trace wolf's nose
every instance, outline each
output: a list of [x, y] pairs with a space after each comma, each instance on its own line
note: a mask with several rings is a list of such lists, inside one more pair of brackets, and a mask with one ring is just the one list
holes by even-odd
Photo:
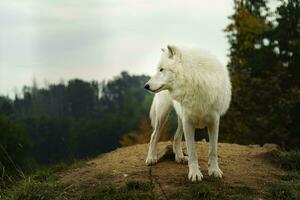
[[150, 89], [150, 88], [149, 84], [147, 84], [143, 87], [148, 90]]

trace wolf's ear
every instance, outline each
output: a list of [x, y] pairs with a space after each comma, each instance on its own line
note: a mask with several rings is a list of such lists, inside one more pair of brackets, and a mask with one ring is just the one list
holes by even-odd
[[180, 52], [179, 52], [178, 48], [172, 45], [168, 45], [167, 47], [169, 52], [169, 57], [172, 58], [175, 56], [180, 56]]

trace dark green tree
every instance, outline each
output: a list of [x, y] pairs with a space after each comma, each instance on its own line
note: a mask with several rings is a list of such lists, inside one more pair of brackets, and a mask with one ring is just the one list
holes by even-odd
[[[228, 65], [231, 71], [233, 86], [233, 96], [230, 110], [222, 125], [225, 131], [223, 138], [230, 141], [242, 143], [259, 143], [272, 142], [289, 148], [290, 134], [291, 109], [299, 100], [299, 84], [296, 83], [297, 78], [291, 78], [298, 75], [295, 69], [299, 69], [299, 62], [290, 55], [297, 55], [296, 51], [300, 49], [297, 45], [297, 33], [299, 39], [299, 29], [295, 24], [299, 23], [299, 7], [295, 1], [283, 2], [277, 9], [277, 14], [275, 19], [270, 18], [271, 14], [267, 6], [267, 1], [235, 0], [235, 12], [231, 17], [231, 22], [226, 29], [227, 34], [230, 44], [230, 61]], [[279, 45], [282, 43], [291, 43], [297, 46], [292, 52], [285, 50], [281, 53], [284, 45]], [[290, 24], [290, 29], [280, 24]], [[280, 42], [282, 39], [289, 42]], [[286, 65], [292, 65], [293, 62], [294, 67]]]
[[0, 168], [1, 178], [6, 175], [17, 174], [19, 175], [24, 172], [22, 171], [28, 167], [30, 146], [28, 138], [24, 129], [18, 121], [13, 120], [8, 117], [1, 115], [0, 118]]
[[4, 115], [10, 115], [14, 112], [13, 101], [7, 97], [1, 96], [0, 97], [0, 116], [1, 114]]

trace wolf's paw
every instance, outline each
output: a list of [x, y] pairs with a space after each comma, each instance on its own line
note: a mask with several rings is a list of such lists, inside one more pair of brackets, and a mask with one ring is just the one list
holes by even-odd
[[217, 166], [213, 167], [209, 167], [208, 170], [208, 174], [209, 176], [213, 176], [218, 178], [222, 178], [223, 173], [219, 167]]
[[177, 163], [186, 164], [188, 161], [188, 156], [182, 156], [184, 155], [180, 156], [175, 155], [175, 160]]
[[158, 161], [157, 157], [150, 157], [148, 156], [145, 162], [147, 166], [148, 165], [149, 167], [149, 165], [153, 165], [157, 163]]
[[193, 182], [201, 181], [203, 177], [203, 176], [200, 170], [199, 169], [195, 169], [193, 170], [189, 170], [188, 178]]

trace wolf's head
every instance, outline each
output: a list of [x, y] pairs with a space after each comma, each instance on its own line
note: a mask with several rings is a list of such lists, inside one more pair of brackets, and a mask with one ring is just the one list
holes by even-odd
[[181, 64], [181, 54], [178, 48], [174, 46], [169, 45], [168, 44], [167, 49], [161, 48], [162, 52], [160, 60], [157, 67], [157, 71], [155, 75], [145, 84], [144, 88], [152, 92], [157, 93], [163, 90], [168, 90], [172, 89], [172, 87], [175, 77], [175, 71], [177, 67]]

